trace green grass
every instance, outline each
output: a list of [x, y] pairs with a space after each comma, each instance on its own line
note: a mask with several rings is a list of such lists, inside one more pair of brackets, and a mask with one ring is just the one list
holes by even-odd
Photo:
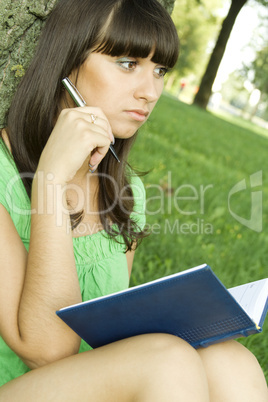
[[[143, 179], [147, 195], [147, 223], [152, 232], [150, 236], [143, 241], [136, 253], [131, 282], [131, 286], [142, 283], [205, 263], [209, 264], [227, 288], [263, 278], [268, 276], [268, 233], [267, 229], [268, 215], [268, 187], [267, 183], [268, 163], [267, 152], [268, 138], [260, 135], [257, 128], [239, 125], [239, 118], [234, 122], [229, 122], [193, 106], [186, 105], [168, 96], [163, 95], [146, 126], [140, 132], [130, 158], [131, 165], [141, 171], [151, 171]], [[258, 357], [268, 381], [268, 320], [266, 320], [263, 333], [240, 340]], [[263, 197], [262, 215], [257, 213], [255, 224], [262, 217], [263, 227], [255, 231], [237, 221], [231, 213], [248, 220], [251, 216], [251, 191]], [[228, 207], [228, 199], [231, 189], [244, 179], [248, 189], [233, 194]], [[256, 187], [250, 189], [250, 176], [257, 172], [262, 180]]]
[[253, 131], [257, 134], [261, 135], [265, 137], [268, 137], [268, 133], [267, 128], [254, 124], [253, 122], [247, 119], [244, 119], [238, 116], [234, 115], [233, 115], [222, 110], [218, 109], [219, 110], [212, 111], [212, 113], [221, 118], [236, 125], [238, 125], [251, 131]]

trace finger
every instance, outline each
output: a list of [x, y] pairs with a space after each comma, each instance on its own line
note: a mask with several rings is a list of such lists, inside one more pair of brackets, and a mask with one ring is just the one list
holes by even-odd
[[97, 168], [97, 167], [104, 157], [108, 151], [109, 149], [109, 147], [100, 147], [96, 149], [95, 150], [95, 151], [90, 158], [89, 162], [89, 166], [93, 168], [94, 170], [94, 172]]
[[109, 136], [112, 143], [114, 143], [114, 138], [110, 124], [107, 118], [103, 112], [100, 108], [88, 107], [80, 107], [75, 109], [84, 114], [84, 118], [91, 123], [95, 125], [98, 125], [104, 128], [107, 132]]

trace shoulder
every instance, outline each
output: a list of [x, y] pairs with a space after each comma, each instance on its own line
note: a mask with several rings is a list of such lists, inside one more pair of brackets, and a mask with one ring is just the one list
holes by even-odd
[[28, 206], [29, 201], [26, 195], [26, 191], [21, 180], [21, 177], [17, 169], [13, 158], [7, 146], [1, 137], [0, 140], [0, 202], [7, 210], [9, 212], [13, 211], [13, 212], [17, 211], [16, 207], [19, 205], [20, 207], [26, 205]]
[[0, 203], [4, 205], [6, 209], [9, 209], [7, 204], [8, 204], [6, 199], [7, 189], [9, 183], [14, 174], [13, 172], [13, 168], [10, 155], [8, 150], [5, 145], [5, 144], [1, 138], [0, 139]]
[[9, 172], [13, 171], [14, 169], [14, 163], [10, 149], [9, 141], [6, 139], [6, 135], [4, 131], [1, 132], [0, 141], [0, 165], [1, 167], [0, 172], [0, 176], [3, 177], [9, 176]]

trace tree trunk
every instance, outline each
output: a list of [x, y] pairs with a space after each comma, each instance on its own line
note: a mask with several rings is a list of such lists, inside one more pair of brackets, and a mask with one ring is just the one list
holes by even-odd
[[[5, 127], [5, 116], [10, 104], [13, 95], [19, 82], [30, 62], [43, 25], [45, 20], [52, 10], [58, 0], [0, 0], [0, 128]], [[175, 0], [158, 0], [171, 14], [174, 6]]]
[[238, 14], [247, 1], [248, 0], [232, 0], [232, 2], [228, 13], [224, 21], [215, 46], [209, 61], [205, 72], [201, 81], [199, 89], [194, 99], [193, 103], [204, 109], [206, 109], [208, 102], [212, 92], [212, 87], [217, 74], [218, 69], [225, 51], [226, 46], [231, 32]]

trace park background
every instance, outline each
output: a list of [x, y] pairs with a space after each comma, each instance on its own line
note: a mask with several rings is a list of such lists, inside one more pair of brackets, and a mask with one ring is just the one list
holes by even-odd
[[[209, 264], [227, 288], [267, 277], [268, 243], [267, 170], [268, 86], [268, 0], [159, 0], [171, 14], [177, 27], [181, 43], [180, 57], [176, 67], [166, 76], [164, 93], [147, 125], [141, 130], [130, 157], [130, 164], [139, 171], [151, 171], [143, 177], [147, 193], [147, 226], [151, 231], [151, 235], [143, 241], [136, 253], [131, 281], [131, 286], [142, 283], [205, 263]], [[58, 0], [0, 0], [0, 126], [5, 127], [5, 114], [13, 94], [30, 61], [43, 24]], [[268, 381], [268, 323], [266, 319], [263, 333], [240, 340], [258, 357]], [[232, 192], [236, 188], [242, 190]]]
[[[267, 230], [268, 214], [267, 200], [268, 192], [267, 180], [268, 164], [267, 157], [268, 131], [268, 3], [253, 1], [243, 2], [233, 26], [228, 28], [230, 35], [227, 41], [220, 40], [223, 55], [213, 79], [208, 68], [209, 61], [213, 65], [213, 52], [219, 56], [216, 46], [232, 5], [231, 1], [206, 0], [198, 2], [194, 0], [176, 0], [172, 14], [181, 42], [181, 51], [179, 60], [173, 71], [167, 75], [164, 94], [146, 126], [141, 131], [131, 155], [131, 165], [139, 171], [150, 171], [143, 178], [147, 195], [147, 226], [152, 234], [142, 242], [135, 256], [131, 285], [136, 285], [207, 262], [227, 288], [268, 277], [268, 234]], [[263, 333], [239, 340], [258, 357], [268, 381], [268, 323], [266, 318]], [[197, 94], [202, 81], [210, 85], [209, 90], [204, 89], [205, 95], [198, 99]], [[240, 183], [245, 184], [246, 188], [231, 195], [231, 190]], [[253, 193], [259, 196], [260, 205], [251, 205]], [[254, 175], [260, 179], [252, 189]]]

